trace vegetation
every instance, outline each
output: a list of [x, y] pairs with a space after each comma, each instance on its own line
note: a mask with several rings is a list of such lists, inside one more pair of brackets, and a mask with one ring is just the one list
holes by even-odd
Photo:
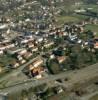
[[10, 55], [1, 55], [0, 58], [0, 65], [1, 63], [4, 67], [5, 66], [9, 64], [14, 61], [16, 60]]
[[79, 18], [72, 16], [59, 16], [56, 18], [57, 20], [58, 25], [63, 24], [65, 22], [79, 22]]
[[92, 30], [92, 31], [97, 33], [96, 36], [98, 36], [98, 25], [89, 24], [85, 26], [85, 30]]
[[61, 72], [61, 69], [58, 61], [56, 60], [58, 59], [52, 59], [47, 61], [47, 66], [50, 72], [50, 73], [55, 74], [57, 74]]
[[88, 100], [98, 100], [98, 94], [97, 94], [90, 99]]
[[55, 96], [51, 96], [47, 99], [50, 100], [66, 100], [64, 99], [68, 100], [68, 93], [62, 92], [64, 93], [56, 94]]

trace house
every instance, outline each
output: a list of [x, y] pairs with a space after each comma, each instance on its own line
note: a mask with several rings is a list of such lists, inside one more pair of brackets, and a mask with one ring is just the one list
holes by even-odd
[[39, 36], [33, 35], [34, 39], [39, 43], [43, 41], [43, 37], [41, 36]]
[[38, 51], [38, 47], [34, 47], [30, 48], [30, 49], [32, 53], [34, 52], [37, 52]]
[[17, 53], [20, 55], [24, 55], [27, 51], [26, 49], [23, 49]]
[[33, 62], [28, 66], [29, 68], [29, 70], [33, 70], [33, 69], [38, 67], [42, 65], [44, 62], [42, 59], [38, 59]]
[[17, 57], [16, 57], [18, 61], [24, 60], [22, 59], [24, 58], [20, 55], [17, 55]]
[[3, 50], [0, 50], [0, 55], [2, 55], [4, 53]]
[[5, 43], [11, 42], [10, 41], [9, 39], [6, 39], [2, 37], [2, 40], [0, 37], [0, 44]]
[[30, 42], [28, 42], [27, 47], [29, 48], [33, 48], [34, 47], [34, 43]]
[[33, 41], [33, 37], [32, 33], [28, 32], [27, 31], [24, 35], [24, 37], [28, 39], [32, 39]]
[[10, 43], [4, 43], [0, 44], [0, 50], [3, 50], [11, 48], [15, 46], [14, 44], [9, 42]]
[[45, 70], [42, 66], [44, 62], [41, 58], [39, 58], [27, 66], [27, 70], [29, 70], [29, 71], [33, 77], [34, 77], [38, 79], [42, 78], [43, 71], [44, 73], [45, 71]]
[[18, 62], [21, 64], [27, 63], [26, 62], [26, 60], [23, 59]]
[[32, 76], [38, 79], [42, 78], [42, 73], [44, 72], [44, 68], [42, 67], [38, 67], [31, 70], [31, 72]]
[[94, 48], [97, 49], [98, 49], [98, 38], [95, 38], [94, 41]]
[[55, 57], [54, 53], [53, 55], [52, 53], [50, 56], [50, 59], [54, 59]]
[[29, 67], [29, 71], [30, 71], [32, 76], [38, 79], [42, 78], [42, 73], [45, 72], [44, 68], [40, 66], [36, 67], [33, 67], [35, 66], [31, 64], [27, 67]]
[[98, 49], [98, 42], [94, 44], [94, 48], [97, 49]]
[[25, 59], [29, 59], [32, 55], [33, 54], [29, 52], [25, 52], [27, 53], [23, 54], [23, 58]]
[[36, 38], [39, 43], [43, 41], [43, 37], [38, 37]]
[[43, 47], [48, 48], [53, 45], [54, 45], [54, 42], [50, 41], [52, 42], [48, 42], [43, 45], [45, 46]]
[[82, 34], [83, 31], [84, 33], [84, 28], [82, 26], [78, 28]]
[[64, 56], [57, 56], [57, 59], [59, 63], [63, 63], [66, 59], [66, 57]]
[[12, 68], [16, 68], [20, 66], [21, 65], [17, 62], [15, 61], [11, 63], [12, 67]]
[[12, 47], [13, 48], [9, 48], [7, 51], [8, 54], [14, 54], [19, 52], [23, 50], [22, 48]]
[[17, 39], [18, 43], [23, 44], [25, 44], [29, 42], [35, 40], [32, 38], [22, 36], [18, 36]]
[[37, 67], [43, 64], [45, 62], [41, 59], [38, 59], [32, 63], [34, 67]]
[[4, 25], [0, 25], [0, 29], [5, 29], [9, 26], [6, 24], [2, 24]]

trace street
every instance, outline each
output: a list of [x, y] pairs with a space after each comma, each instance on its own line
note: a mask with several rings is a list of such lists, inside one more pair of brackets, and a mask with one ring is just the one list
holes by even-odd
[[74, 85], [80, 83], [78, 84], [86, 83], [93, 80], [93, 79], [98, 77], [98, 62], [97, 64], [90, 66], [87, 67], [80, 70], [72, 71], [65, 72], [57, 75], [52, 75], [46, 78], [39, 80], [30, 79], [26, 80], [25, 81], [20, 83], [14, 84], [10, 86], [0, 90], [1, 91], [0, 93], [12, 93], [20, 91], [24, 89], [29, 89], [31, 87], [35, 87], [40, 85], [46, 83], [57, 80], [58, 79], [63, 79], [68, 78], [69, 80], [64, 82], [63, 85], [64, 83], [64, 87], [67, 87], [65, 88], [70, 89], [74, 87]]

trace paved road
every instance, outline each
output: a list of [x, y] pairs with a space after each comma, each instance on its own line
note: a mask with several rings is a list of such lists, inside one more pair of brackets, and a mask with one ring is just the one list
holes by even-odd
[[26, 81], [22, 82], [18, 84], [14, 84], [13, 86], [8, 87], [1, 90], [0, 93], [11, 93], [15, 92], [20, 91], [23, 89], [27, 89], [31, 87], [35, 87], [42, 84], [52, 82], [50, 81], [54, 81], [58, 79], [64, 79], [68, 77], [69, 79], [70, 80], [66, 81], [64, 86], [68, 89], [72, 88], [75, 84], [79, 83], [83, 83], [87, 82], [92, 79], [96, 77], [98, 77], [98, 62], [97, 64], [90, 66], [87, 67], [80, 70], [74, 71], [65, 72], [57, 75], [53, 75], [52, 77], [52, 75], [44, 79], [39, 80], [35, 80], [35, 81], [32, 79], [30, 79]]

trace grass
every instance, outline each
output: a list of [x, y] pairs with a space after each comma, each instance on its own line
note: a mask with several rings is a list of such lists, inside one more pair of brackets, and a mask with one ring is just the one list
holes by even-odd
[[15, 60], [12, 56], [8, 55], [3, 55], [1, 56], [0, 57], [0, 65], [1, 65], [5, 66], [9, 64], [13, 61], [15, 61]]
[[[58, 16], [58, 17], [56, 17], [58, 21], [58, 24], [61, 24], [65, 22], [78, 22], [80, 21], [83, 20], [89, 17], [84, 15], [78, 15], [78, 14], [68, 15], [68, 16]], [[98, 8], [98, 5], [94, 5], [94, 4], [88, 4], [88, 5], [87, 4], [83, 4], [78, 6], [73, 5], [68, 7], [67, 6], [64, 6], [62, 9], [66, 11], [72, 11], [73, 12], [74, 10], [76, 10], [76, 9], [88, 9], [88, 8], [93, 8], [89, 10], [93, 12], [97, 12], [98, 13], [98, 9], [97, 8]], [[95, 27], [95, 26], [94, 26]], [[95, 28], [96, 29], [96, 28]], [[95, 30], [96, 31], [96, 30]]]
[[65, 92], [58, 94], [48, 98], [47, 100], [68, 100], [69, 94]]
[[83, 5], [74, 6], [74, 5], [70, 7], [71, 10], [80, 9], [84, 9], [93, 8], [91, 9], [90, 10], [90, 11], [97, 12], [98, 14], [98, 5], [94, 4], [81, 4]]
[[92, 30], [92, 31], [97, 33], [96, 35], [98, 36], [98, 29], [98, 25], [90, 24], [89, 24], [85, 26], [85, 30]]
[[87, 5], [83, 5], [80, 7], [86, 9], [89, 8], [93, 8], [89, 11], [97, 12], [98, 14], [98, 5], [93, 4], [89, 4]]
[[60, 26], [60, 24], [64, 24], [64, 22], [78, 22], [79, 20], [79, 18], [72, 16], [60, 16], [56, 17], [56, 18], [58, 22], [57, 22]]
[[74, 15], [61, 16], [56, 17], [57, 21], [58, 26], [59, 25], [69, 22], [75, 22], [76, 23], [85, 19], [89, 17], [86, 16], [84, 15], [72, 14]]
[[89, 100], [98, 100], [98, 94], [94, 95], [96, 96], [94, 96]]

